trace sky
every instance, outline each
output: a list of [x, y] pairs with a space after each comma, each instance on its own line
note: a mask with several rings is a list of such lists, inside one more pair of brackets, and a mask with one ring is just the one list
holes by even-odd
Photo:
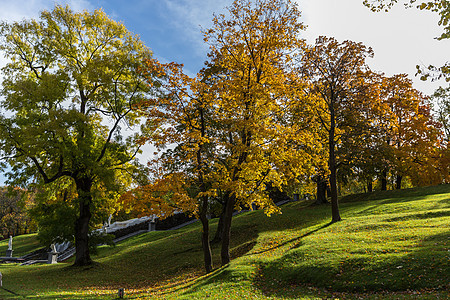
[[[422, 82], [415, 76], [416, 65], [443, 65], [447, 60], [450, 47], [450, 40], [438, 41], [434, 39], [441, 34], [441, 28], [437, 25], [439, 16], [428, 11], [420, 11], [416, 9], [406, 9], [400, 4], [387, 13], [373, 13], [362, 4], [362, 0], [295, 0], [299, 5], [302, 15], [301, 21], [308, 26], [302, 37], [312, 44], [319, 35], [334, 36], [338, 41], [349, 40], [363, 43], [367, 46], [372, 47], [376, 56], [368, 61], [372, 69], [390, 75], [407, 72], [414, 81], [416, 88], [430, 95], [440, 83]], [[173, 61], [184, 64], [188, 73], [193, 75], [202, 68], [209, 47], [203, 42], [201, 29], [210, 27], [213, 13], [225, 12], [225, 7], [231, 4], [233, 0], [21, 0], [0, 0], [0, 20], [10, 21], [33, 18], [38, 18], [39, 12], [45, 9], [50, 10], [56, 4], [67, 4], [77, 11], [85, 9], [89, 11], [101, 8], [113, 19], [123, 23], [133, 34], [138, 34], [161, 62]], [[0, 55], [0, 64], [4, 64], [4, 59]]]
[[[443, 30], [438, 25], [438, 16], [428, 11], [420, 11], [416, 9], [406, 9], [400, 4], [387, 13], [373, 13], [362, 4], [363, 0], [296, 0], [302, 13], [301, 22], [308, 26], [302, 37], [312, 44], [319, 35], [333, 36], [339, 41], [350, 40], [363, 43], [374, 50], [375, 56], [367, 61], [372, 70], [384, 73], [388, 76], [401, 73], [409, 74], [416, 88], [427, 94], [432, 94], [435, 89], [445, 83], [439, 82], [422, 82], [415, 75], [417, 65], [425, 66], [432, 65], [440, 66], [447, 62], [450, 49], [450, 40], [441, 41], [435, 40]], [[75, 11], [86, 10], [91, 11], [101, 8], [113, 19], [122, 23], [133, 33], [138, 35], [153, 52], [155, 57], [163, 63], [172, 61], [184, 64], [187, 74], [194, 75], [201, 69], [206, 58], [208, 47], [203, 41], [201, 30], [209, 28], [214, 13], [225, 13], [225, 7], [231, 4], [233, 0], [20, 0], [0, 0], [0, 20], [10, 22], [39, 17], [39, 12], [43, 10], [51, 10], [55, 4], [67, 4]], [[0, 53], [0, 66], [4, 65], [6, 61]]]

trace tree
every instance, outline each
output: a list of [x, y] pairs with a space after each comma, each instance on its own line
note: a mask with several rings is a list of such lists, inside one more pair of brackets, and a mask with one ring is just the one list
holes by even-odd
[[[142, 140], [149, 140], [156, 144], [159, 150], [169, 147], [163, 154], [153, 160], [154, 169], [153, 175], [154, 179], [152, 183], [138, 188], [126, 194], [123, 198], [129, 207], [132, 202], [134, 207], [145, 213], [158, 214], [161, 218], [167, 217], [180, 210], [194, 215], [202, 222], [202, 246], [204, 254], [205, 269], [207, 273], [212, 272], [212, 257], [209, 236], [209, 204], [216, 193], [211, 182], [211, 172], [214, 164], [212, 158], [216, 152], [210, 141], [213, 129], [211, 119], [213, 118], [211, 98], [206, 97], [208, 77], [213, 73], [213, 68], [205, 68], [198, 74], [198, 78], [193, 79], [183, 73], [181, 65], [173, 63], [165, 65], [163, 88], [166, 94], [155, 99], [150, 99], [138, 108], [146, 113], [147, 122], [161, 122], [161, 128], [157, 134], [143, 135]], [[143, 71], [152, 69], [151, 62], [149, 68]], [[136, 207], [136, 202], [140, 203]]]
[[[402, 179], [406, 176], [419, 178], [418, 174], [425, 174], [424, 167], [435, 165], [438, 150], [440, 146], [440, 132], [431, 114], [431, 107], [429, 99], [413, 88], [411, 80], [404, 73], [390, 77], [382, 77], [381, 90], [381, 104], [385, 107], [378, 112], [377, 125], [380, 130], [379, 135], [380, 139], [379, 152], [384, 154], [384, 160], [388, 162], [385, 168], [389, 167], [395, 175], [396, 189], [400, 189], [402, 185]], [[427, 180], [431, 179], [429, 171], [428, 176]], [[438, 181], [441, 179], [434, 179]]]
[[[74, 226], [76, 253], [75, 265], [86, 265], [91, 263], [88, 242], [92, 216], [105, 199], [115, 200], [120, 192], [120, 188], [132, 179], [127, 175], [137, 171], [134, 159], [139, 147], [132, 137], [124, 140], [121, 135], [121, 125], [133, 127], [139, 124], [139, 112], [133, 109], [148, 93], [157, 90], [156, 85], [150, 86], [138, 70], [144, 60], [152, 60], [151, 53], [138, 38], [130, 33], [124, 25], [109, 19], [103, 11], [74, 13], [69, 7], [57, 6], [51, 11], [42, 11], [39, 20], [26, 20], [19, 22], [0, 24], [1, 39], [0, 48], [11, 61], [5, 66], [1, 104], [5, 111], [0, 120], [0, 136], [3, 158], [11, 167], [8, 177], [11, 184], [27, 185], [33, 182], [46, 185], [68, 180], [75, 186], [77, 215]], [[156, 77], [159, 67], [155, 60], [153, 73]]]
[[28, 211], [33, 204], [34, 199], [25, 193], [22, 189], [16, 188], [15, 189], [1, 188], [0, 191], [0, 238], [6, 238], [10, 236], [14, 236], [31, 232], [35, 227], [31, 219], [28, 214]]
[[449, 148], [450, 142], [450, 87], [446, 88], [440, 87], [431, 98], [437, 102], [436, 116], [437, 114], [437, 122], [442, 125], [444, 140], [441, 146], [439, 157], [439, 168], [444, 176], [444, 182], [450, 182], [450, 146]]
[[297, 35], [303, 27], [298, 21], [299, 12], [290, 1], [245, 1], [236, 1], [228, 9], [230, 18], [220, 15], [213, 19], [213, 28], [205, 31], [205, 39], [210, 45], [209, 62], [194, 80], [180, 73], [180, 68], [173, 64], [166, 66], [164, 88], [167, 94], [155, 99], [151, 99], [142, 107], [147, 113], [147, 117], [151, 123], [160, 118], [164, 124], [158, 134], [144, 135], [143, 140], [151, 140], [159, 147], [172, 146], [155, 160], [155, 177], [152, 184], [136, 189], [123, 197], [132, 203], [140, 197], [143, 210], [166, 216], [179, 209], [193, 214], [202, 221], [202, 242], [205, 259], [205, 268], [208, 273], [211, 269], [211, 254], [209, 248], [207, 211], [217, 198], [223, 199], [223, 222], [221, 259], [224, 266], [231, 260], [229, 255], [232, 213], [244, 207], [251, 207], [253, 202], [269, 214], [280, 211], [269, 198], [268, 186], [279, 189], [290, 178], [295, 178], [312, 157], [301, 151], [290, 151], [289, 142], [301, 140], [304, 145], [311, 142], [306, 139], [307, 133], [300, 130], [299, 122], [292, 123], [291, 102], [296, 97], [300, 81], [292, 69], [293, 56], [302, 42]]
[[230, 260], [229, 254], [232, 216], [233, 210], [245, 206], [250, 207], [252, 202], [265, 209], [267, 213], [273, 213], [278, 211], [267, 195], [266, 183], [280, 189], [289, 177], [295, 177], [307, 163], [308, 155], [301, 157], [300, 152], [290, 151], [289, 140], [302, 139], [305, 144], [311, 142], [306, 138], [307, 133], [300, 131], [297, 136], [297, 124], [291, 127], [286, 124], [290, 118], [289, 113], [292, 100], [298, 93], [300, 82], [292, 70], [293, 60], [303, 43], [298, 34], [304, 27], [299, 21], [300, 13], [295, 5], [290, 0], [236, 0], [228, 9], [228, 15], [221, 14], [214, 17], [212, 27], [205, 31], [205, 40], [210, 46], [209, 56], [211, 64], [217, 66], [225, 72], [213, 79], [208, 94], [213, 100], [217, 121], [221, 126], [215, 146], [220, 150], [214, 174], [218, 189], [224, 191], [226, 199], [224, 216], [221, 255], [222, 265], [226, 265]]
[[362, 135], [360, 140], [364, 142], [358, 145], [359, 154], [353, 166], [359, 175], [370, 180], [378, 174], [381, 181], [381, 190], [387, 190], [388, 173], [395, 177], [395, 188], [400, 189], [402, 185], [402, 180], [406, 177], [413, 180], [415, 184], [422, 185], [426, 182], [439, 182], [442, 178], [439, 170], [432, 171], [433, 168], [437, 168], [437, 159], [441, 141], [441, 136], [438, 123], [433, 120], [430, 109], [429, 99], [413, 88], [411, 80], [404, 74], [395, 75], [391, 77], [386, 77], [382, 74], [373, 74], [371, 85], [373, 104], [366, 119], [370, 120], [367, 134]]
[[[330, 174], [329, 180], [331, 192], [332, 222], [341, 221], [339, 213], [337, 187], [337, 170], [342, 161], [337, 160], [337, 152], [343, 141], [355, 141], [364, 127], [365, 118], [364, 113], [370, 103], [367, 80], [372, 75], [365, 63], [365, 58], [373, 55], [372, 50], [359, 43], [348, 41], [340, 43], [333, 38], [319, 37], [315, 45], [307, 48], [300, 62], [299, 73], [304, 75], [312, 85], [308, 89], [308, 93], [315, 98], [318, 104], [315, 109], [315, 113], [323, 129], [327, 133], [326, 142], [328, 154], [328, 167]], [[349, 148], [343, 148], [342, 152], [347, 152]]]

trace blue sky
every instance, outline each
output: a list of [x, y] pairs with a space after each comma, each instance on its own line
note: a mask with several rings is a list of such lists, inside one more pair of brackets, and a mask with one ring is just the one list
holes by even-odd
[[208, 48], [203, 42], [202, 38], [200, 25], [205, 26], [209, 24], [213, 12], [219, 7], [221, 11], [230, 1], [191, 1], [181, 0], [177, 1], [163, 0], [140, 0], [134, 1], [112, 0], [103, 0], [99, 1], [93, 1], [96, 7], [102, 7], [105, 12], [113, 18], [124, 23], [128, 29], [134, 33], [139, 34], [149, 48], [153, 50], [155, 56], [163, 62], [174, 61], [185, 64], [190, 72], [194, 73], [201, 68], [205, 59], [205, 54]]
[[[346, 39], [364, 43], [374, 49], [376, 57], [368, 62], [374, 70], [384, 72], [388, 75], [407, 72], [415, 82], [417, 88], [428, 94], [433, 92], [439, 83], [424, 83], [414, 77], [416, 64], [430, 65], [428, 64], [442, 65], [447, 61], [450, 45], [450, 41], [438, 41], [434, 39], [442, 31], [437, 25], [438, 19], [435, 14], [411, 9], [405, 10], [400, 4], [388, 13], [373, 13], [362, 5], [362, 0], [296, 0], [303, 14], [301, 21], [309, 27], [303, 35], [311, 43], [320, 35], [333, 36], [342, 41]], [[212, 13], [222, 13], [225, 7], [231, 4], [233, 0], [21, 0], [0, 0], [0, 19], [9, 21], [27, 18], [37, 18], [40, 10], [51, 9], [55, 3], [68, 4], [75, 10], [93, 10], [101, 7], [111, 18], [124, 23], [129, 30], [138, 35], [162, 62], [174, 61], [185, 64], [188, 73], [194, 74], [203, 66], [208, 48], [202, 41], [201, 27], [206, 28], [211, 25]], [[0, 56], [0, 64], [5, 63]]]
[[[396, 7], [388, 13], [373, 13], [361, 4], [363, 0], [296, 0], [302, 12], [302, 22], [309, 27], [302, 36], [311, 44], [320, 35], [335, 36], [340, 42], [347, 39], [366, 44], [374, 49], [375, 57], [368, 62], [373, 70], [383, 72], [389, 76], [400, 73], [407, 73], [414, 82], [416, 88], [430, 95], [442, 83], [422, 82], [414, 76], [417, 65], [442, 65], [449, 60], [450, 40], [438, 41], [434, 38], [441, 34], [441, 28], [437, 25], [438, 17], [433, 13], [411, 9], [406, 10], [401, 6]], [[0, 0], [0, 20], [13, 21], [38, 17], [41, 10], [52, 10], [54, 4], [68, 4], [76, 11], [85, 10], [91, 11], [100, 7], [114, 20], [122, 22], [132, 32], [139, 35], [144, 42], [154, 53], [155, 57], [162, 62], [173, 61], [184, 64], [187, 74], [194, 75], [203, 65], [209, 47], [203, 43], [201, 29], [210, 27], [213, 13], [223, 13], [225, 7], [231, 4], [233, 0], [20, 0]], [[4, 65], [5, 59], [0, 54], [0, 67]], [[0, 185], [3, 178], [0, 173]], [[153, 152], [147, 148], [149, 153]]]

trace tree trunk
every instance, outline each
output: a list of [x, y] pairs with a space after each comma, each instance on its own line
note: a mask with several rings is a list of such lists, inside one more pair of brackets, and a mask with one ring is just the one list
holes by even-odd
[[226, 204], [224, 217], [223, 224], [222, 245], [221, 246], [221, 261], [222, 267], [230, 262], [230, 255], [229, 251], [231, 234], [231, 225], [233, 213], [235, 202], [236, 200], [235, 195], [231, 195], [228, 199], [227, 203]]
[[330, 107], [330, 120], [329, 139], [328, 144], [329, 142], [329, 158], [328, 162], [330, 173], [330, 182], [331, 198], [332, 218], [332, 222], [336, 222], [341, 220], [338, 203], [337, 182], [337, 173], [335, 151], [335, 116], [334, 111], [333, 102], [331, 102]]
[[209, 238], [209, 221], [207, 217], [207, 213], [208, 199], [207, 197], [203, 197], [202, 202], [202, 209], [200, 213], [200, 220], [202, 224], [202, 234], [201, 238], [202, 242], [202, 246], [204, 255], [204, 264], [206, 273], [210, 273], [212, 270], [212, 256]]
[[373, 184], [372, 179], [371, 177], [368, 181], [367, 185], [367, 189], [369, 193], [373, 192]]
[[402, 177], [401, 175], [397, 175], [396, 178], [396, 189], [401, 189]]
[[317, 191], [316, 200], [315, 204], [318, 204], [319, 205], [327, 203], [326, 195], [327, 191], [327, 181], [321, 176], [319, 176], [317, 180]]
[[326, 198], [331, 197], [331, 190], [329, 185], [327, 181], [325, 179], [326, 194]]
[[331, 198], [332, 218], [332, 222], [336, 222], [341, 220], [340, 213], [339, 214], [338, 198], [337, 189], [336, 168], [334, 164], [333, 166], [334, 160], [334, 158], [330, 163], [330, 178]]
[[387, 171], [385, 168], [382, 172], [381, 181], [381, 189], [382, 191], [386, 191], [387, 189]]
[[226, 193], [223, 200], [222, 209], [220, 214], [218, 223], [215, 235], [212, 241], [210, 242], [213, 243], [213, 244], [221, 242], [223, 233], [223, 228], [224, 228], [223, 224], [224, 220], [226, 207], [228, 200], [228, 193]]
[[[202, 235], [201, 237], [204, 256], [204, 264], [206, 273], [210, 273], [212, 270], [212, 256], [209, 238], [209, 221], [207, 217], [208, 211], [208, 196], [202, 196], [201, 199], [200, 219], [202, 224]], [[204, 179], [203, 172], [204, 167], [202, 153], [203, 155], [203, 144], [200, 144], [199, 148], [197, 152], [197, 158], [198, 178], [200, 185], [200, 189], [202, 193], [206, 193], [207, 190]], [[204, 112], [200, 105], [199, 109], [201, 125], [201, 136], [205, 138], [206, 132], [206, 126], [204, 116]]]
[[77, 188], [79, 205], [79, 215], [75, 223], [75, 240], [76, 256], [74, 264], [76, 266], [80, 266], [89, 265], [93, 262], [90, 257], [89, 246], [89, 224], [91, 216], [90, 206], [92, 202], [91, 190], [92, 184], [92, 180], [89, 178], [84, 178], [80, 179], [75, 180]]

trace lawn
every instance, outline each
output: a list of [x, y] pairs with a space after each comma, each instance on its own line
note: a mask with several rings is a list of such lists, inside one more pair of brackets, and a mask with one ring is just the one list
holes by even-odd
[[[19, 257], [29, 253], [40, 248], [38, 239], [37, 238], [37, 234], [27, 234], [13, 237], [13, 257]], [[8, 246], [9, 238], [4, 240], [0, 241], [0, 256], [5, 256]]]
[[[342, 221], [330, 225], [331, 206], [314, 206], [309, 202], [292, 202], [283, 206], [281, 214], [268, 218], [260, 211], [247, 212], [234, 217], [232, 233], [232, 263], [219, 269], [219, 244], [213, 247], [214, 263], [217, 268], [210, 274], [204, 275], [200, 239], [200, 224], [193, 224], [180, 230], [151, 232], [137, 236], [120, 243], [115, 247], [100, 247], [93, 266], [81, 268], [72, 267], [71, 262], [49, 265], [18, 266], [14, 264], [0, 265], [0, 269], [3, 274], [3, 286], [12, 292], [0, 289], [0, 299], [21, 299], [25, 298], [54, 299], [116, 299], [118, 288], [125, 288], [125, 299], [334, 299], [449, 299], [450, 249], [450, 184], [433, 187], [355, 195], [343, 198], [340, 205]], [[30, 243], [16, 237], [14, 241], [14, 249], [21, 247], [20, 243]], [[212, 220], [213, 233], [218, 220]], [[6, 247], [3, 240], [0, 244], [0, 251]]]

